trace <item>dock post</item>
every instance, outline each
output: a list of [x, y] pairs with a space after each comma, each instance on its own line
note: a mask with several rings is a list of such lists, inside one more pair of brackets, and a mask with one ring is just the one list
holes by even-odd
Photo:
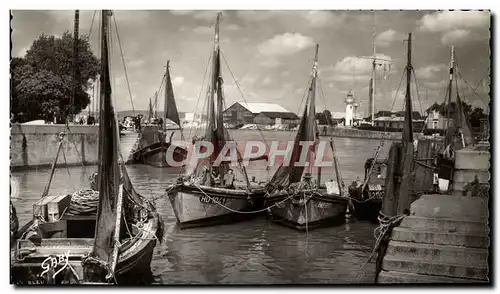
[[[396, 142], [391, 145], [388, 158], [385, 182], [385, 193], [382, 202], [382, 206], [381, 210], [383, 214], [391, 217], [396, 215], [398, 205], [399, 189], [399, 176], [401, 173], [402, 152], [402, 143]], [[388, 244], [388, 238], [386, 237], [387, 240], [382, 240], [380, 243], [377, 254], [375, 282], [378, 282], [378, 276], [382, 269], [382, 264], [384, 256], [385, 256]]]
[[404, 152], [402, 173], [401, 182], [399, 189], [399, 195], [397, 207], [397, 214], [399, 215], [403, 214], [410, 209], [410, 196], [412, 193], [413, 173], [414, 157], [414, 148], [413, 144], [405, 144], [403, 148]]

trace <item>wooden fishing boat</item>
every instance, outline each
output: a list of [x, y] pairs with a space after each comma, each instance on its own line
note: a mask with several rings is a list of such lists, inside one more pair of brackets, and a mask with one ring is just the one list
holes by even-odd
[[351, 198], [354, 209], [354, 215], [359, 220], [367, 220], [373, 222], [378, 223], [378, 217], [382, 204], [382, 200], [384, 195], [385, 183], [385, 179], [387, 163], [387, 159], [381, 159], [369, 158], [365, 164], [365, 175], [363, 183], [357, 181], [352, 183], [349, 187], [349, 194]]
[[[281, 165], [267, 186], [268, 194], [265, 199], [265, 207], [273, 206], [271, 210], [272, 220], [300, 230], [307, 230], [326, 225], [332, 225], [344, 220], [348, 203], [348, 199], [343, 191], [342, 182], [340, 178], [333, 140], [330, 143], [334, 159], [334, 167], [337, 181], [326, 182], [325, 186], [321, 185], [321, 167], [316, 168], [317, 180], [315, 184], [312, 179], [313, 166], [316, 156], [323, 156], [323, 154], [315, 155], [315, 148], [319, 140], [319, 133], [316, 122], [315, 99], [319, 45], [316, 45], [316, 51], [308, 95], [302, 118], [295, 139], [289, 166]], [[301, 142], [312, 142], [312, 146], [306, 150], [309, 166], [305, 167], [299, 164], [303, 146]]]
[[[109, 21], [111, 11], [103, 10], [102, 15], [102, 23], [99, 128], [99, 158], [97, 175], [91, 186], [98, 191], [91, 189], [78, 191], [71, 195], [48, 195], [50, 185], [57, 160], [57, 155], [52, 168], [49, 182], [40, 200], [33, 205], [33, 218], [15, 234], [15, 245], [11, 250], [11, 284], [109, 284], [137, 284], [150, 282], [152, 278], [150, 267], [154, 248], [158, 239], [161, 239], [162, 229], [159, 216], [152, 204], [136, 192], [131, 183], [119, 152], [119, 138], [117, 122], [111, 100], [111, 87], [109, 75], [108, 55]], [[59, 150], [62, 145], [62, 137]]]
[[[164, 77], [165, 84], [164, 115], [161, 121], [159, 127], [152, 125], [145, 127], [142, 132], [141, 147], [132, 154], [135, 161], [157, 167], [168, 167], [172, 166], [167, 158], [174, 160], [176, 162], [182, 162], [187, 156], [187, 147], [172, 142], [172, 137], [176, 129], [167, 128], [167, 119], [178, 125], [181, 133], [181, 137], [183, 140], [183, 135], [179, 116], [174, 96], [170, 73], [170, 62], [168, 60]], [[153, 118], [151, 101], [150, 99], [149, 113], [149, 119]], [[172, 130], [167, 143], [166, 139], [168, 130]]]
[[[442, 150], [435, 153], [434, 164], [425, 167], [435, 173], [434, 178], [434, 186], [439, 186], [434, 188], [426, 187], [412, 187], [412, 196], [414, 200], [421, 193], [436, 193], [438, 189], [445, 193], [451, 188], [450, 184], [452, 180], [454, 160], [454, 150], [460, 149], [467, 144], [470, 145], [474, 140], [470, 130], [470, 126], [466, 118], [462, 108], [462, 102], [459, 94], [457, 91], [457, 110], [453, 118], [454, 126], [450, 126], [446, 131], [447, 135]], [[356, 185], [354, 184], [349, 187], [349, 192], [353, 200], [356, 218], [363, 220], [377, 221], [385, 191], [385, 177], [387, 160], [377, 158], [383, 143], [377, 149], [374, 158], [368, 159], [365, 165], [365, 177], [363, 185]], [[405, 103], [405, 110], [404, 127], [402, 133], [402, 144], [407, 145], [413, 145], [419, 141], [414, 143], [412, 117], [412, 100], [410, 90], [410, 84], [412, 69], [409, 58], [406, 73], [408, 75], [406, 88]], [[450, 105], [451, 103], [453, 78], [455, 77], [454, 47], [452, 46], [451, 53], [450, 70], [447, 98]], [[411, 165], [410, 170], [415, 171], [415, 164], [420, 164], [419, 155], [418, 153]], [[438, 142], [434, 140], [433, 145], [439, 146]]]
[[[208, 158], [199, 160], [192, 172], [178, 179], [177, 183], [167, 187], [167, 193], [180, 228], [211, 225], [221, 223], [229, 223], [255, 215], [251, 213], [244, 213], [262, 207], [265, 189], [249, 182], [245, 167], [241, 163], [241, 156], [237, 149], [232, 150], [237, 153], [237, 160], [233, 171], [228, 161], [221, 161], [219, 165], [215, 163], [217, 158], [221, 153], [225, 155], [224, 148], [236, 145], [225, 128], [223, 120], [223, 107], [224, 103], [222, 74], [221, 69], [221, 54], [219, 46], [219, 24], [221, 13], [219, 13], [216, 20], [211, 76], [207, 100], [207, 117], [208, 121], [204, 136], [204, 140], [214, 145], [214, 151]], [[215, 107], [214, 95], [217, 99], [217, 107]]]

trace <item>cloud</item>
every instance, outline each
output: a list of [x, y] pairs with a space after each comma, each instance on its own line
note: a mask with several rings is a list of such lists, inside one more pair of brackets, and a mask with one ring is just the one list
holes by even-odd
[[438, 73], [439, 73], [448, 69], [450, 67], [444, 64], [437, 64], [435, 65], [430, 65], [422, 67], [419, 68], [415, 70], [415, 73], [418, 79], [431, 79], [436, 77]]
[[193, 28], [192, 31], [197, 34], [212, 34], [213, 30], [211, 28], [204, 26], [200, 26]]
[[296, 33], [286, 33], [281, 35], [277, 35], [270, 39], [258, 45], [258, 50], [261, 55], [292, 55], [314, 45], [312, 38]]
[[[353, 83], [354, 81], [358, 82], [359, 81], [368, 83], [371, 77], [372, 67], [372, 60], [370, 59], [361, 58], [354, 56], [348, 56], [340, 60], [332, 67], [327, 68], [323, 70], [326, 74], [328, 80], [332, 80], [337, 82], [346, 83]], [[377, 58], [385, 59], [378, 62], [382, 64], [382, 66], [377, 66], [377, 72], [382, 73], [386, 70], [389, 71], [390, 69], [392, 57], [382, 54], [376, 54]]]
[[142, 66], [143, 64], [144, 66], [144, 60], [140, 59], [134, 59], [128, 62], [127, 63], [127, 67], [130, 68], [138, 68]]
[[424, 15], [420, 21], [420, 30], [431, 32], [446, 32], [458, 29], [487, 28], [490, 24], [490, 12], [486, 11], [442, 11]]
[[404, 36], [401, 34], [392, 29], [389, 29], [377, 35], [375, 39], [375, 42], [377, 46], [386, 47], [390, 45], [393, 41], [398, 40], [403, 40]]
[[[419, 21], [420, 24], [419, 29], [424, 32], [441, 33], [441, 43], [445, 45], [452, 44], [461, 43], [475, 39], [482, 39], [478, 36], [481, 32], [488, 35], [488, 29], [490, 25], [490, 11], [442, 11], [424, 15]], [[474, 31], [474, 34], [470, 33]]]
[[460, 43], [466, 41], [468, 36], [469, 36], [470, 32], [469, 30], [468, 30], [459, 29], [444, 33], [441, 38], [441, 40], [442, 44], [447, 45]]
[[184, 79], [185, 81], [184, 77], [180, 76], [176, 76], [176, 78], [175, 76], [173, 80], [172, 78], [172, 84], [175, 86], [180, 86], [182, 83], [183, 85]]
[[260, 60], [259, 63], [259, 65], [265, 68], [276, 68], [280, 66], [281, 64], [282, 63], [278, 60], [274, 58], [272, 58], [268, 57], [270, 58], [265, 58]]
[[271, 77], [270, 76], [266, 76], [264, 80], [263, 81], [263, 85], [270, 85], [272, 82], [273, 81]]
[[180, 33], [181, 32], [192, 32], [196, 34], [203, 35], [207, 34], [211, 34], [213, 33], [213, 29], [210, 28], [205, 26], [199, 26], [192, 28], [184, 25], [179, 28]]
[[184, 15], [189, 15], [194, 13], [196, 11], [188, 10], [170, 10], [169, 12], [172, 14], [181, 16]]
[[[193, 17], [197, 19], [208, 21], [212, 21], [215, 22], [217, 15], [218, 11], [207, 10], [205, 11], [200, 11], [193, 14]], [[223, 18], [225, 17], [223, 16], [222, 16]]]
[[277, 10], [261, 11], [244, 10], [240, 11], [237, 11], [237, 16], [241, 19], [247, 22], [260, 23], [270, 21], [281, 24], [286, 27], [295, 26], [304, 26], [312, 28], [321, 28], [330, 27], [340, 22], [345, 18], [345, 14], [340, 14], [330, 11], [295, 11]]
[[223, 28], [229, 31], [236, 31], [242, 28], [239, 25], [235, 24], [230, 24], [226, 26]]
[[[372, 71], [372, 60], [365, 58], [360, 58], [356, 56], [346, 56], [334, 66], [333, 70], [337, 73], [344, 74], [348, 74], [352, 75], [353, 73], [358, 74], [368, 73]], [[385, 65], [389, 65], [393, 59], [389, 56], [384, 54], [376, 54], [376, 58], [385, 59], [379, 62]]]

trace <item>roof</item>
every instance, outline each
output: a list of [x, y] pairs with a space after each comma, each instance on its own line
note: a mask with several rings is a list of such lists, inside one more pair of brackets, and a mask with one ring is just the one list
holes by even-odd
[[280, 118], [285, 119], [299, 119], [299, 118], [295, 113], [289, 112], [271, 112], [265, 111], [267, 112], [261, 112], [259, 115], [261, 114], [266, 116], [272, 119]]
[[233, 107], [232, 106], [237, 103], [241, 105], [243, 107], [247, 109], [254, 114], [258, 114], [262, 112], [274, 112], [285, 113], [289, 113], [291, 112], [286, 109], [279, 104], [271, 103], [253, 103], [237, 102], [227, 108]]

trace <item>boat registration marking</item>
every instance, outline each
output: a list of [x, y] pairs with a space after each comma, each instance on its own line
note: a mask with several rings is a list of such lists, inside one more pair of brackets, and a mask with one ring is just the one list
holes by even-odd
[[226, 202], [227, 198], [223, 197], [212, 196], [210, 197], [206, 195], [202, 195], [200, 198], [200, 202], [202, 203], [209, 204], [220, 204], [224, 205]]

